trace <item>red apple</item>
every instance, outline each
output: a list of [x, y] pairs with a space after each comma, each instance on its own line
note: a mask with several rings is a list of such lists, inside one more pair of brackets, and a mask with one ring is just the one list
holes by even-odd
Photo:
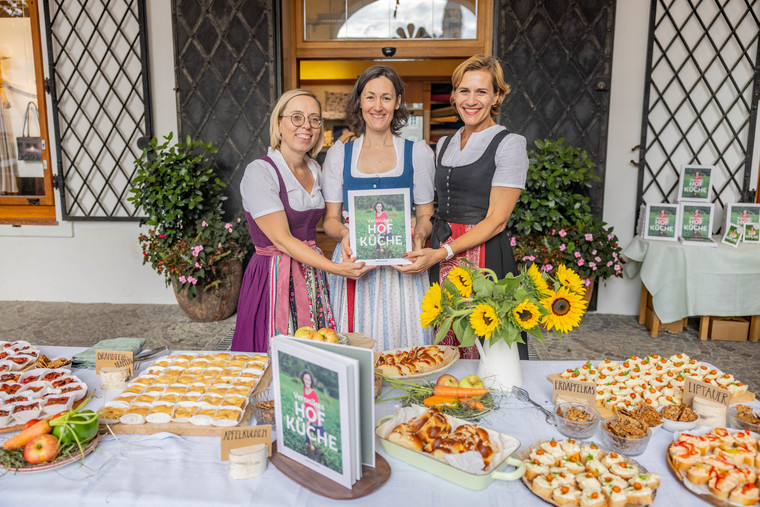
[[57, 438], [51, 434], [44, 434], [34, 438], [24, 446], [24, 457], [26, 461], [32, 464], [37, 464], [54, 460], [59, 455], [59, 442]]
[[299, 338], [309, 339], [313, 339], [318, 338], [315, 336], [317, 332], [313, 327], [308, 326], [304, 326], [299, 328], [294, 332], [293, 336]]
[[317, 332], [317, 337], [315, 338], [324, 342], [333, 343], [339, 343], [339, 339], [336, 331], [330, 328], [320, 328]]
[[439, 386], [454, 387], [458, 387], [459, 383], [458, 379], [452, 375], [448, 374], [444, 374], [437, 379], [436, 385]]
[[[473, 374], [465, 377], [459, 381], [458, 387], [464, 388], [479, 389], [484, 389], [485, 387], [484, 383], [478, 375]], [[471, 396], [472, 399], [479, 400], [483, 397], [483, 395]]]

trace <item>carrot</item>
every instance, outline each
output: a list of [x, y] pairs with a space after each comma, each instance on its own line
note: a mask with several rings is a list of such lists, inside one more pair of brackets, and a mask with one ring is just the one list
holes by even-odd
[[460, 398], [472, 398], [476, 396], [483, 396], [490, 391], [486, 389], [443, 386], [435, 386], [433, 392], [434, 395], [449, 396]]
[[484, 405], [480, 402], [476, 400], [472, 399], [467, 399], [464, 403], [465, 406], [473, 410], [486, 410], [486, 406]]
[[455, 407], [459, 403], [458, 399], [454, 396], [444, 396], [434, 395], [424, 399], [423, 402], [426, 406], [431, 407]]
[[21, 448], [36, 437], [45, 434], [50, 433], [52, 430], [47, 420], [42, 420], [32, 426], [22, 431], [13, 437], [3, 442], [2, 447], [4, 449], [11, 450]]

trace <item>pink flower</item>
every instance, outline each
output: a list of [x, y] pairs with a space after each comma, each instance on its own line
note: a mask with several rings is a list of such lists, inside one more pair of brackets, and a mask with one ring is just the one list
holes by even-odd
[[512, 237], [510, 240], [510, 245], [513, 247], [517, 246], [516, 245], [516, 238]]
[[588, 233], [584, 236], [587, 241], [593, 241], [593, 235], [590, 233]]
[[207, 227], [208, 225], [209, 224], [205, 221], [202, 221], [202, 227]]
[[583, 282], [586, 287], [590, 286], [591, 282], [591, 280], [589, 279], [585, 279], [584, 282]]
[[596, 270], [597, 269], [596, 267], [596, 263], [594, 262], [589, 262], [589, 266], [592, 270]]
[[180, 275], [178, 279], [180, 283], [185, 283], [187, 280], [185, 276], [184, 275]]
[[226, 223], [224, 227], [229, 231], [227, 232], [232, 232], [232, 224], [230, 223]]
[[187, 278], [188, 283], [190, 283], [194, 285], [196, 285], [198, 280], [195, 278], [191, 276]]
[[239, 218], [237, 218], [237, 223], [240, 223], [241, 221], [241, 219]]
[[612, 233], [608, 234], [608, 239], [612, 239], [616, 236]]
[[575, 252], [574, 253], [575, 258], [579, 258], [581, 257], [581, 253], [577, 251]]
[[554, 229], [552, 229], [552, 235], [555, 235], [556, 234], [556, 230]]
[[535, 256], [526, 256], [528, 255], [524, 256], [522, 260], [525, 261], [535, 261]]
[[159, 237], [161, 238], [165, 238], [165, 235], [164, 234], [160, 234]]
[[565, 244], [561, 244], [559, 248], [561, 252], [566, 250], [566, 246]]
[[598, 256], [596, 256], [595, 259], [596, 262], [601, 262], [602, 259]]
[[197, 257], [201, 251], [205, 250], [204, 249], [203, 245], [197, 245], [199, 246], [194, 246], [192, 249], [192, 253], [193, 257]]
[[218, 246], [218, 248], [222, 248], [222, 243], [219, 243]]
[[578, 266], [583, 266], [585, 263], [584, 259], [581, 258], [580, 260], [579, 258], [577, 262]]
[[564, 229], [562, 229], [559, 232], [559, 234], [561, 237], [565, 237], [567, 233], [566, 233]]
[[595, 248], [591, 253], [592, 255], [596, 255], [597, 254], [597, 250]]
[[554, 269], [552, 265], [551, 264], [547, 264], [543, 266], [542, 266], [541, 270], [547, 272], [549, 272], [553, 270]]
[[613, 261], [609, 261], [606, 265], [607, 267], [611, 267], [613, 263]]
[[196, 269], [197, 268], [201, 268], [201, 266], [197, 261], [195, 264]]

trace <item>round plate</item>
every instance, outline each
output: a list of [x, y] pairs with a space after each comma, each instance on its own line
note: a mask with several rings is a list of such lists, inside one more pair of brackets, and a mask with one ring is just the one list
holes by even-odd
[[[527, 448], [520, 451], [516, 457], [521, 460], [528, 459], [532, 450], [540, 447], [541, 443], [545, 442], [549, 442], [549, 440], [540, 440], [528, 448]], [[547, 499], [539, 495], [532, 489], [530, 481], [523, 475], [521, 479], [523, 483], [533, 494], [545, 501], [556, 506], [561, 506], [557, 503], [552, 499]], [[642, 472], [646, 473], [649, 471], [637, 461], [629, 457], [621, 455], [621, 459], [630, 463], [638, 467]], [[600, 446], [595, 441], [589, 440], [582, 441], [575, 441], [580, 446], [581, 446], [587, 443], [594, 443], [599, 446], [599, 449], [603, 451], [605, 455], [612, 451]], [[656, 497], [657, 491], [658, 488], [653, 490], [653, 498]]]
[[[672, 441], [665, 450], [666, 456], [666, 460], [672, 473], [681, 483], [686, 489], [703, 500], [714, 505], [724, 507], [731, 507], [739, 505], [728, 500], [719, 498], [711, 492], [706, 484], [702, 485], [697, 485], [690, 482], [686, 477], [686, 472], [679, 470], [671, 458], [670, 451], [671, 446], [678, 442], [681, 434], [686, 432], [676, 431]], [[710, 432], [715, 428], [709, 428], [703, 426], [692, 431], [688, 431], [689, 434], [698, 435], [702, 435]], [[732, 428], [726, 428], [733, 434], [744, 430]], [[749, 432], [756, 439], [760, 439], [760, 434]]]
[[[391, 378], [408, 379], [426, 377], [435, 374], [442, 373], [446, 370], [459, 359], [459, 348], [454, 346], [432, 345], [432, 347], [437, 347], [443, 351], [443, 362], [432, 369], [414, 374], [406, 375], [392, 375], [388, 374], [384, 376]], [[384, 351], [380, 354], [394, 354], [410, 350], [417, 347], [408, 347]]]
[[[4, 470], [19, 473], [33, 473], [51, 470], [68, 465], [83, 458], [82, 454], [77, 454], [64, 458], [58, 458], [51, 462], [33, 465], [31, 464], [25, 467], [19, 468], [15, 468], [11, 467], [7, 468], [0, 466]], [[98, 443], [99, 438], [97, 435], [84, 449], [84, 456], [92, 452]]]

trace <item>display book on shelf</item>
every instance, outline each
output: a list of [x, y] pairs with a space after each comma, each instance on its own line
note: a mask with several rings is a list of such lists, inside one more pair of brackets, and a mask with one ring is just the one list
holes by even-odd
[[362, 476], [362, 465], [375, 466], [374, 416], [374, 375], [372, 350], [344, 345], [300, 339], [288, 336], [277, 336], [271, 340], [271, 354], [275, 407], [275, 421], [278, 453], [300, 464], [347, 488], [351, 488]]

